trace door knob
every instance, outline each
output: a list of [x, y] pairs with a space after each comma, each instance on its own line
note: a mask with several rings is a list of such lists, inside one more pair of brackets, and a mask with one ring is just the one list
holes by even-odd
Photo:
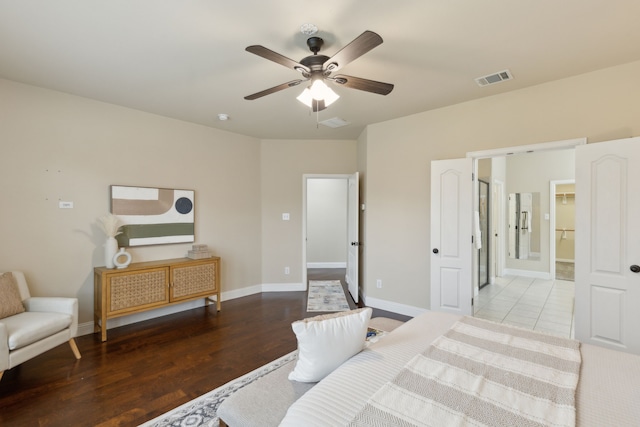
[[434, 248], [433, 251], [434, 254], [438, 254], [439, 252], [440, 251], [436, 248]]
[[351, 242], [351, 245], [354, 246], [359, 246], [359, 242]]
[[640, 266], [636, 265], [631, 265], [630, 268], [631, 271], [635, 273], [640, 273]]

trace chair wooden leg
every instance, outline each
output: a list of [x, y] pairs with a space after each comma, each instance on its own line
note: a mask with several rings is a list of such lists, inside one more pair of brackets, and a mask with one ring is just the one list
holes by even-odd
[[69, 341], [70, 346], [77, 360], [81, 358], [81, 355], [73, 337]]

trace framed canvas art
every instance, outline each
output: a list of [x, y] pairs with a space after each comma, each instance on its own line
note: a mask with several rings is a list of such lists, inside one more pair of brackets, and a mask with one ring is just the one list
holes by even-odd
[[194, 226], [194, 218], [195, 202], [193, 190], [125, 186], [111, 185], [111, 213], [115, 214], [123, 225], [121, 229], [122, 233], [116, 237], [120, 246], [137, 246], [176, 243], [187, 243], [195, 241]]

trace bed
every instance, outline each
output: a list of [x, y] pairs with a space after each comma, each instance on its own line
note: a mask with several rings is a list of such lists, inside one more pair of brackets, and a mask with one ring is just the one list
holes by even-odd
[[[414, 357], [429, 348], [431, 343], [446, 332], [462, 318], [448, 313], [428, 312], [409, 321], [350, 359], [318, 383], [290, 406], [280, 425], [286, 427], [306, 427], [348, 426], [371, 400], [378, 391], [392, 381]], [[587, 344], [580, 344], [581, 361], [575, 397], [575, 420], [577, 426], [640, 426], [640, 357]]]

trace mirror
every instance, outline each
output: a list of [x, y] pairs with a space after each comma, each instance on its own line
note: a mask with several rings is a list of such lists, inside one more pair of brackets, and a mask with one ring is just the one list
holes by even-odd
[[540, 193], [509, 193], [509, 257], [517, 259], [540, 260]]

